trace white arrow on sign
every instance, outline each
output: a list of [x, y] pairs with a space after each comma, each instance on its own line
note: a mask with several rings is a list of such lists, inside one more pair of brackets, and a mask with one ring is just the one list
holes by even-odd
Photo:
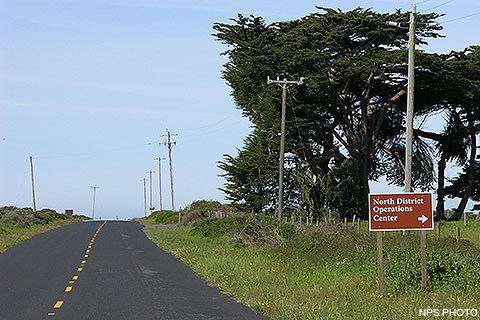
[[422, 225], [423, 224], [428, 220], [428, 216], [427, 218], [426, 216], [422, 214], [422, 216], [420, 217], [418, 217], [418, 221], [421, 221]]

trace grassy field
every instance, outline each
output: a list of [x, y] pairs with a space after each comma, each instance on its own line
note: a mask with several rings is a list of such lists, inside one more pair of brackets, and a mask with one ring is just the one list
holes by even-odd
[[42, 225], [34, 225], [25, 227], [8, 225], [4, 224], [0, 224], [0, 254], [16, 244], [27, 240], [38, 234], [40, 234], [53, 229], [67, 225], [80, 220], [72, 218], [67, 220], [57, 220], [48, 224]]
[[69, 216], [55, 212], [54, 210], [49, 209], [45, 209], [35, 212], [30, 208], [17, 208], [9, 206], [0, 208], [0, 254], [16, 244], [29, 239], [38, 234], [78, 221], [85, 219], [87, 217], [81, 216]]
[[462, 308], [480, 308], [480, 222], [471, 220], [465, 228], [462, 221], [462, 240], [458, 244], [454, 238], [456, 223], [442, 223], [441, 241], [435, 241], [435, 231], [429, 231], [428, 261], [429, 281], [427, 290], [420, 289], [419, 237], [414, 231], [406, 237], [396, 233], [387, 233], [384, 238], [385, 296], [377, 295], [375, 235], [368, 232], [366, 223], [362, 223], [358, 233], [357, 228], [338, 226], [303, 228], [302, 232], [290, 239], [270, 244], [246, 244], [230, 234], [207, 236], [211, 230], [203, 234], [190, 226], [184, 226], [173, 229], [145, 229], [147, 236], [160, 246], [180, 258], [210, 284], [217, 287], [238, 301], [273, 319], [417, 319], [421, 308], [455, 309]]

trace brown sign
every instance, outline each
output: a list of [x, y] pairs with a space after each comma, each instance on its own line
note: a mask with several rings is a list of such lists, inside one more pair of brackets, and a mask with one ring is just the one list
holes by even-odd
[[370, 231], [383, 231], [406, 230], [432, 230], [434, 227], [433, 218], [432, 193], [399, 193], [397, 194], [369, 194], [369, 227]]

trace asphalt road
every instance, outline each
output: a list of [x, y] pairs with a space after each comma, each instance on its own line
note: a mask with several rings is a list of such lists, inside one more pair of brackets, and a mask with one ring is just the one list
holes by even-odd
[[0, 255], [0, 319], [5, 320], [52, 319], [85, 320], [129, 319], [140, 320], [158, 319], [193, 320], [213, 319], [244, 320], [265, 318], [225, 296], [218, 290], [209, 286], [176, 258], [162, 250], [145, 237], [140, 225], [134, 222], [94, 221], [73, 224], [35, 237], [8, 250]]

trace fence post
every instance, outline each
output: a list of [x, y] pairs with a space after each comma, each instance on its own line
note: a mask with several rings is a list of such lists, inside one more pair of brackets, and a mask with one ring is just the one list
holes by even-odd
[[460, 241], [460, 227], [456, 227], [456, 240], [458, 244]]

